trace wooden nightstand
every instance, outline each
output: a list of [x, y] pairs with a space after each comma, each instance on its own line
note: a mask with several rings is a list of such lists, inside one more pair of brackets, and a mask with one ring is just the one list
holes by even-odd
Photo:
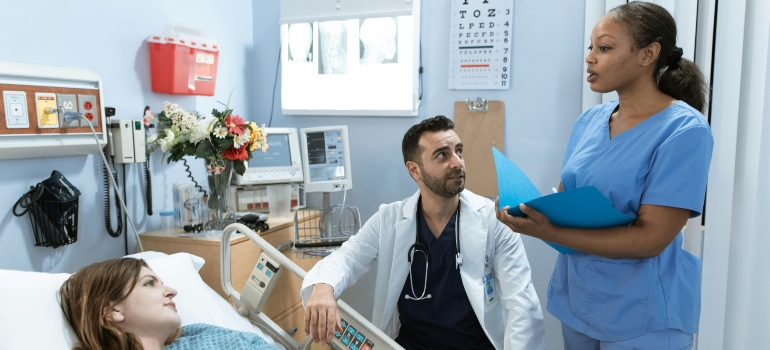
[[[203, 280], [224, 298], [227, 298], [221, 287], [220, 274], [220, 239], [215, 239], [180, 237], [183, 229], [150, 231], [139, 235], [145, 251], [157, 251], [169, 254], [184, 252], [202, 257], [206, 262], [199, 272]], [[284, 273], [275, 287], [263, 310], [265, 314], [284, 329], [297, 328], [294, 338], [300, 342], [304, 339], [304, 311], [299, 293], [303, 281], [291, 273]], [[230, 239], [231, 251], [231, 279], [233, 287], [238, 291], [242, 290], [262, 251], [257, 245], [243, 235]], [[281, 247], [285, 255], [307, 271], [321, 258], [298, 258], [291, 251], [290, 243], [294, 237], [293, 211], [290, 218], [268, 219], [270, 230], [258, 234], [275, 247]], [[302, 221], [319, 219], [317, 214], [305, 217]]]

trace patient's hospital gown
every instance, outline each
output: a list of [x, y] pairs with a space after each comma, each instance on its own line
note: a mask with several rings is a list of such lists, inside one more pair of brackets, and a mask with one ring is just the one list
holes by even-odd
[[207, 324], [192, 324], [183, 327], [183, 332], [176, 340], [165, 346], [165, 350], [194, 350], [233, 349], [273, 350], [277, 349], [255, 333], [242, 332]]

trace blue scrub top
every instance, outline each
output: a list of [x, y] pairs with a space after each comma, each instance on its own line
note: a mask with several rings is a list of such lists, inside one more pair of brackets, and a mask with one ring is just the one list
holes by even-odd
[[[421, 297], [425, 283], [425, 259], [422, 253], [416, 252], [412, 261], [411, 272], [413, 285], [407, 277], [398, 302], [401, 326], [396, 342], [406, 349], [495, 349], [486, 336], [473, 310], [464, 288], [459, 270], [455, 268], [455, 258], [456, 252], [455, 231], [456, 213], [451, 218], [437, 240], [431, 232], [420, 209], [418, 207], [419, 233], [420, 241], [429, 249], [428, 279], [425, 295], [431, 294], [432, 298], [421, 300], [405, 300], [405, 295], [412, 297]], [[416, 294], [412, 294], [412, 284]]]
[[[703, 208], [706, 183], [713, 145], [713, 140], [707, 121], [703, 115], [682, 101], [677, 102], [634, 127], [610, 139], [609, 117], [618, 106], [618, 101], [612, 101], [592, 108], [582, 114], [576, 122], [569, 140], [562, 167], [562, 183], [565, 190], [586, 186], [594, 186], [613, 203], [614, 208], [628, 215], [637, 216], [640, 205], [645, 204], [690, 209], [692, 218], [698, 216]], [[700, 310], [700, 260], [682, 249], [681, 233], [659, 256], [643, 259], [611, 259], [585, 253], [559, 254], [548, 290], [548, 311], [566, 325], [593, 338], [605, 341], [617, 341], [633, 338], [646, 332], [671, 328], [697, 334]]]

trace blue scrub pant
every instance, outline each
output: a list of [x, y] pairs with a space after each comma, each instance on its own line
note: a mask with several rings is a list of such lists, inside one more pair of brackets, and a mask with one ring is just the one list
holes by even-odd
[[693, 335], [676, 329], [668, 329], [657, 331], [649, 331], [637, 337], [621, 341], [610, 342], [597, 340], [575, 330], [563, 324], [562, 325], [562, 330], [564, 341], [564, 350], [627, 350], [631, 349], [638, 350], [690, 350], [693, 345]]

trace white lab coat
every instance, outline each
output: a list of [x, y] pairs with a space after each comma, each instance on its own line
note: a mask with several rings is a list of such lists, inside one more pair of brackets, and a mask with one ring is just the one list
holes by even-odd
[[[462, 282], [473, 309], [482, 327], [496, 349], [524, 349], [540, 350], [545, 348], [543, 316], [538, 297], [531, 281], [530, 268], [520, 236], [496, 219], [494, 203], [465, 189], [460, 196], [461, 203], [460, 244], [463, 263], [460, 269]], [[420, 195], [419, 191], [412, 196], [402, 201], [381, 205], [378, 212], [371, 217], [356, 235], [352, 237], [336, 251], [316, 264], [305, 277], [300, 291], [305, 306], [315, 284], [324, 283], [332, 285], [336, 299], [376, 262], [377, 270], [373, 301], [372, 323], [394, 339], [397, 335], [400, 327], [397, 306], [399, 297], [408, 275], [407, 251], [416, 239], [416, 207]], [[486, 255], [492, 263], [497, 299], [487, 306], [482, 280]]]

